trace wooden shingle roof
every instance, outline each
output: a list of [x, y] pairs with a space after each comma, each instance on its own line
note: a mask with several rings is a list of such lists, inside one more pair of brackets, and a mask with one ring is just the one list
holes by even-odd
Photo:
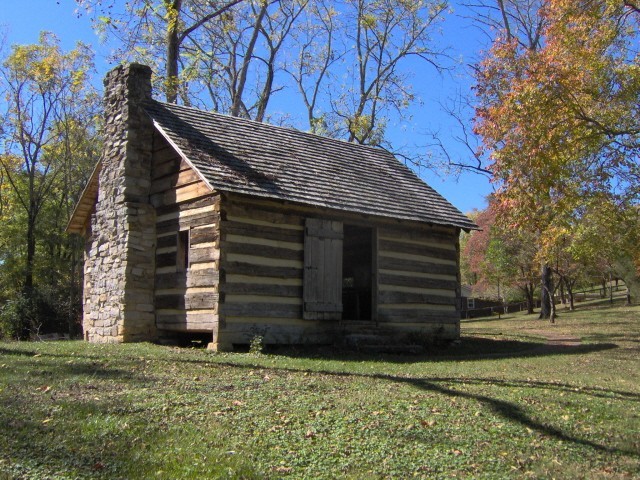
[[145, 108], [159, 131], [199, 172], [212, 189], [244, 194], [372, 215], [459, 227], [466, 230], [478, 228], [475, 224], [388, 152], [378, 148], [368, 147], [267, 124], [176, 105], [153, 101], [146, 104]]

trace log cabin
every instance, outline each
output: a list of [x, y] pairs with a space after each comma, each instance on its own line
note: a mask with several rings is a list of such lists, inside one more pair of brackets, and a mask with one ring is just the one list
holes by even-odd
[[156, 341], [183, 335], [206, 335], [213, 350], [228, 350], [261, 336], [265, 344], [335, 344], [350, 339], [415, 343], [417, 339], [456, 340], [460, 333], [459, 231], [478, 227], [386, 150], [153, 100], [151, 93], [151, 69], [140, 64], [115, 67], [105, 78], [105, 143], [103, 153], [75, 209], [67, 230], [86, 237], [82, 326], [86, 340], [94, 342]]

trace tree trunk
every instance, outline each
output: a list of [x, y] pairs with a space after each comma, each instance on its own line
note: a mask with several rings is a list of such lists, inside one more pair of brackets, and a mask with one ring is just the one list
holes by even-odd
[[575, 280], [571, 281], [566, 281], [566, 288], [568, 296], [569, 302], [569, 308], [570, 312], [575, 310], [574, 298], [574, 294], [573, 289], [575, 285]]
[[533, 314], [534, 312], [535, 305], [534, 300], [534, 296], [535, 288], [533, 283], [529, 282], [525, 288], [525, 291], [527, 303], [527, 314]]
[[167, 12], [168, 20], [166, 36], [166, 46], [167, 50], [166, 67], [166, 78], [165, 83], [167, 103], [176, 103], [178, 94], [178, 71], [179, 49], [179, 37], [178, 33], [180, 12], [181, 12], [182, 0], [174, 0], [172, 3], [167, 5], [168, 10]]
[[33, 291], [33, 275], [35, 259], [36, 241], [36, 231], [35, 233], [36, 215], [33, 207], [28, 213], [26, 238], [27, 248], [27, 252], [25, 268], [24, 286], [23, 286], [25, 294], [30, 297]]
[[267, 11], [268, 3], [266, 0], [262, 2], [260, 10], [257, 16], [253, 30], [252, 36], [247, 47], [238, 79], [237, 88], [232, 94], [232, 103], [229, 115], [237, 117], [241, 115], [242, 100], [250, 63], [253, 57], [254, 50], [260, 31], [262, 23]]
[[542, 276], [541, 291], [541, 302], [540, 319], [550, 319], [552, 312], [552, 306], [553, 302], [552, 298], [553, 286], [552, 271], [548, 264], [543, 264], [542, 271], [541, 278]]

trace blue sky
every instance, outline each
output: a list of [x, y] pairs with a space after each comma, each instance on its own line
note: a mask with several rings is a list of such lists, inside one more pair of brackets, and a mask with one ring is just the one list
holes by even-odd
[[[96, 64], [98, 71], [97, 82], [112, 66], [106, 59], [110, 50], [109, 45], [101, 45], [91, 27], [89, 19], [86, 15], [77, 16], [75, 0], [31, 0], [13, 1], [4, 1], [0, 13], [0, 24], [6, 33], [8, 45], [38, 42], [39, 31], [48, 30], [56, 34], [60, 40], [64, 49], [72, 49], [78, 39], [92, 46], [96, 54]], [[390, 126], [393, 145], [411, 144], [426, 145], [430, 140], [424, 133], [428, 131], [438, 131], [443, 142], [449, 150], [462, 157], [468, 154], [454, 139], [457, 131], [456, 123], [442, 111], [439, 104], [454, 96], [457, 91], [469, 89], [470, 81], [462, 71], [439, 74], [432, 68], [421, 63], [414, 72], [413, 87], [421, 102], [410, 110], [412, 121]], [[486, 206], [485, 196], [491, 192], [491, 186], [486, 177], [470, 173], [451, 175], [441, 172], [437, 174], [423, 167], [418, 173], [424, 180], [462, 211], [466, 213], [476, 208], [481, 209]], [[448, 47], [448, 54], [462, 64], [471, 63], [477, 56], [477, 52], [485, 46], [485, 37], [465, 19], [458, 16], [463, 13], [462, 8], [453, 6], [457, 15], [448, 15], [443, 25], [442, 44]]]

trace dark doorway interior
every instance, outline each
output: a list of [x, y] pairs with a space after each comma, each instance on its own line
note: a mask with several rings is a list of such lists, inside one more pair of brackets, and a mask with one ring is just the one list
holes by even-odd
[[372, 320], [372, 284], [373, 280], [372, 267], [372, 250], [373, 232], [371, 228], [348, 225], [344, 225], [343, 256], [343, 320]]

